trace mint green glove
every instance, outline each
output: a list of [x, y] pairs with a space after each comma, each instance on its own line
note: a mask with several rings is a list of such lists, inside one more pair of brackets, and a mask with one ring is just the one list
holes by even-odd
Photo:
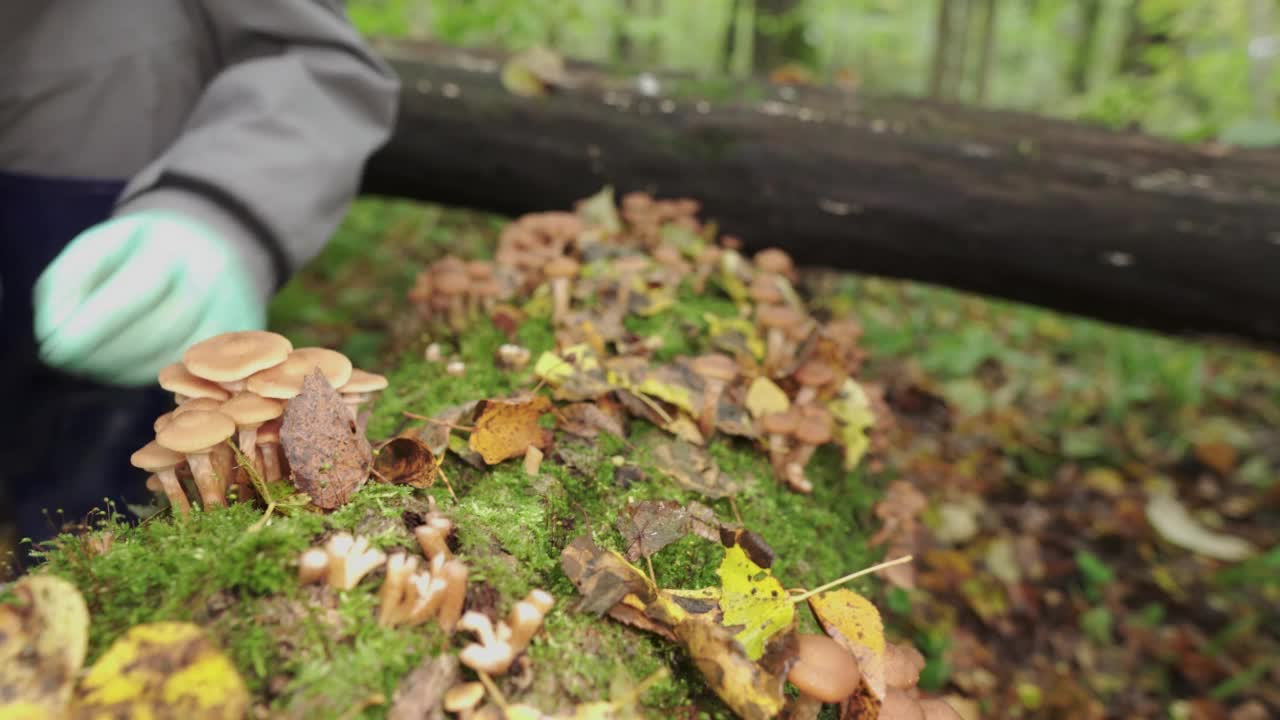
[[96, 225], [77, 236], [44, 271], [34, 287], [34, 325], [41, 359], [50, 366], [113, 384], [138, 386], [154, 383], [161, 367], [179, 359], [184, 349], [196, 341], [223, 332], [264, 328], [265, 312], [248, 271], [235, 249], [208, 227], [178, 213], [145, 210]]

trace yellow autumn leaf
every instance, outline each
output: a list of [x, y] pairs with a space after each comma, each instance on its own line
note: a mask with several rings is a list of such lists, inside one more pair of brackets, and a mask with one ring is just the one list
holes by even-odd
[[763, 359], [766, 347], [755, 326], [749, 319], [740, 316], [722, 317], [706, 312], [703, 317], [708, 327], [708, 336], [711, 344], [720, 349], [735, 355], [748, 354], [759, 360]]
[[790, 408], [790, 401], [785, 392], [767, 377], [761, 376], [754, 379], [748, 389], [745, 404], [752, 417], [757, 420], [766, 415], [784, 412]]
[[835, 398], [828, 403], [828, 408], [839, 424], [837, 438], [844, 450], [844, 469], [848, 471], [853, 470], [860, 462], [869, 447], [868, 431], [873, 427], [875, 420], [869, 401], [864, 389], [852, 378], [847, 378]]
[[661, 375], [655, 373], [647, 375], [633, 390], [667, 402], [691, 414], [697, 414], [698, 410], [694, 405], [690, 388], [680, 385]]
[[781, 711], [785, 701], [782, 678], [765, 670], [762, 666], [742, 653], [743, 649], [728, 629], [702, 616], [687, 616], [675, 626], [674, 633], [703, 675], [707, 683], [738, 716], [747, 720], [767, 720], [774, 717]]
[[721, 254], [717, 279], [719, 284], [735, 303], [742, 304], [749, 300], [749, 289], [740, 276], [749, 265], [739, 252], [731, 250], [725, 250]]
[[794, 620], [794, 607], [781, 583], [766, 569], [755, 563], [740, 544], [736, 544], [726, 549], [726, 554], [717, 572], [721, 579], [722, 592], [720, 606], [723, 612], [722, 624], [735, 631], [735, 638], [742, 644], [751, 660], [762, 658], [768, 639], [790, 627]]
[[529, 395], [511, 399], [486, 399], [477, 406], [474, 427], [468, 442], [470, 449], [480, 454], [486, 463], [492, 465], [511, 458], [523, 456], [531, 445], [542, 449], [549, 443], [550, 432], [540, 426], [539, 419], [551, 406], [550, 399], [541, 395]]
[[586, 344], [577, 344], [564, 349], [560, 354], [545, 351], [535, 363], [534, 372], [538, 378], [545, 381], [556, 390], [555, 394], [557, 398], [568, 400], [586, 400], [593, 399], [614, 389], [607, 377], [597, 354]]
[[188, 720], [237, 720], [245, 715], [250, 703], [247, 688], [232, 664], [195, 624], [174, 622], [159, 622], [136, 626], [111, 645], [88, 672], [77, 691], [72, 704], [71, 717], [88, 720], [105, 720], [121, 717], [149, 718], [180, 715]]
[[886, 645], [882, 620], [877, 608], [867, 599], [848, 588], [816, 594], [807, 601], [826, 633], [852, 653], [855, 657], [862, 672], [863, 682], [877, 701], [882, 701], [886, 693], [885, 674], [885, 651]]
[[0, 718], [11, 720], [22, 718], [63, 718], [72, 690], [72, 685], [84, 662], [88, 641], [89, 615], [84, 599], [73, 584], [54, 575], [38, 574], [25, 576], [14, 585], [13, 592], [16, 602], [0, 605]]

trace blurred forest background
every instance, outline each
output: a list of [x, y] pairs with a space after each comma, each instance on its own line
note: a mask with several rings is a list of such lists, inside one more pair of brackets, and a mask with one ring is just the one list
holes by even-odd
[[1241, 145], [1280, 145], [1280, 74], [1275, 67], [1280, 48], [1280, 14], [1276, 0], [539, 0], [356, 0], [348, 4], [354, 21], [373, 36], [429, 38], [449, 43], [518, 49], [541, 44], [571, 57], [630, 67], [677, 69], [708, 76], [780, 73], [859, 88], [871, 93], [925, 97], [1104, 123], [1188, 141], [1218, 141]]

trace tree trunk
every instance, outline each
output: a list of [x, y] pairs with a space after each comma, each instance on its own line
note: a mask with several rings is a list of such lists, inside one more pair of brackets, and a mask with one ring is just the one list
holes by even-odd
[[1089, 77], [1097, 42], [1102, 11], [1101, 0], [1081, 0], [1081, 33], [1076, 45], [1070, 71], [1070, 83], [1072, 91], [1078, 94], [1082, 94], [1087, 91]]
[[948, 89], [946, 84], [948, 74], [950, 47], [952, 36], [953, 0], [938, 0], [934, 34], [934, 44], [931, 62], [930, 83], [930, 97], [936, 101], [943, 100]]
[[780, 244], [800, 262], [921, 280], [1165, 331], [1228, 334], [1280, 345], [1280, 151], [1217, 151], [1021, 114], [989, 112], [923, 101], [879, 99], [829, 89], [701, 82], [687, 77], [662, 76], [662, 97], [638, 95], [629, 78], [612, 78], [590, 66], [570, 63], [569, 86], [544, 98], [521, 98], [504, 91], [498, 77], [502, 55], [421, 44], [392, 56], [404, 86], [398, 131], [368, 165], [364, 191], [513, 214], [564, 207], [604, 186], [697, 198], [723, 231], [740, 235], [751, 249]]
[[983, 0], [983, 5], [981, 22], [980, 51], [977, 70], [975, 93], [975, 104], [981, 105], [986, 103], [996, 40], [995, 34], [997, 5], [996, 0]]
[[[753, 45], [753, 67], [756, 73], [762, 75], [788, 62], [797, 62], [812, 64], [815, 51], [805, 36], [803, 24], [796, 20], [795, 13], [800, 4], [800, 0], [755, 0], [755, 31]], [[782, 27], [781, 31], [777, 30], [778, 25]]]

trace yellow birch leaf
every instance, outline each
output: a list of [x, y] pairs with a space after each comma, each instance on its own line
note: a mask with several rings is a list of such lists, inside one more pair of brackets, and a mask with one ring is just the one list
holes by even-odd
[[487, 399], [477, 405], [474, 427], [468, 442], [470, 449], [480, 454], [486, 463], [492, 465], [511, 458], [524, 456], [530, 446], [545, 448], [550, 441], [550, 432], [539, 425], [539, 419], [551, 407], [551, 401], [543, 395], [529, 395], [511, 399]]
[[160, 622], [136, 626], [111, 645], [88, 672], [76, 692], [70, 718], [90, 720], [130, 717], [139, 718], [180, 716], [189, 720], [238, 720], [244, 717], [250, 703], [247, 688], [231, 662], [208, 638], [198, 626], [189, 623]]
[[874, 424], [875, 418], [865, 391], [854, 379], [848, 378], [841, 387], [837, 396], [828, 404], [828, 408], [839, 424], [837, 438], [844, 450], [844, 470], [851, 471], [858, 465], [869, 447], [869, 440], [867, 433]]
[[82, 666], [87, 652], [89, 617], [84, 599], [73, 584], [56, 576], [45, 574], [25, 576], [14, 585], [13, 592], [17, 602], [0, 605], [0, 717], [6, 720], [64, 717], [74, 681]]
[[794, 607], [781, 583], [772, 575], [771, 570], [762, 567], [751, 558], [740, 543], [729, 547], [718, 571], [721, 580], [722, 594], [720, 601], [724, 625], [735, 632], [735, 636], [752, 660], [760, 659], [770, 638], [791, 626], [794, 620]]
[[769, 414], [785, 412], [790, 408], [790, 401], [785, 392], [767, 377], [762, 376], [755, 378], [749, 387], [745, 401], [745, 405], [754, 419], [758, 419]]
[[785, 701], [782, 677], [768, 672], [751, 658], [743, 654], [743, 649], [728, 629], [700, 616], [688, 616], [676, 625], [674, 631], [709, 685], [739, 717], [749, 720], [767, 720], [774, 717], [781, 711]]
[[708, 336], [712, 345], [733, 355], [746, 354], [753, 356], [758, 361], [763, 359], [766, 347], [755, 326], [749, 319], [740, 316], [724, 317], [705, 312], [703, 317], [708, 326]]
[[807, 601], [826, 633], [852, 653], [855, 657], [862, 672], [863, 683], [877, 701], [883, 701], [886, 692], [885, 673], [885, 653], [886, 645], [881, 617], [876, 607], [868, 599], [847, 588], [816, 594]]

